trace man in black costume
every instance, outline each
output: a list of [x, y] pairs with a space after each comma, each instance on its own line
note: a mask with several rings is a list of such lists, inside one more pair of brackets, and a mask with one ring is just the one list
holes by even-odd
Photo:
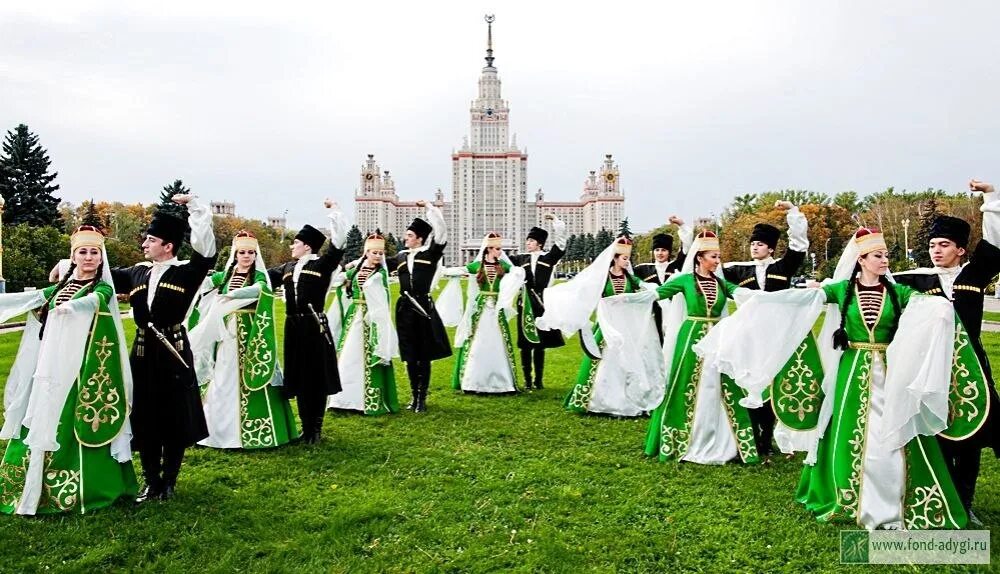
[[[171, 199], [179, 204], [186, 204], [189, 214], [188, 222], [163, 212], [155, 214], [143, 243], [144, 255], [150, 261], [112, 270], [116, 292], [128, 295], [136, 326], [136, 335], [130, 356], [134, 385], [130, 421], [133, 434], [133, 448], [139, 452], [145, 484], [136, 501], [140, 503], [155, 499], [172, 498], [186, 448], [208, 436], [186, 325], [187, 315], [206, 275], [215, 266], [216, 250], [210, 210], [191, 195], [176, 195]], [[191, 244], [194, 251], [190, 261], [179, 261], [176, 256], [188, 227], [189, 221], [191, 225]]]
[[894, 274], [895, 280], [925, 293], [944, 297], [951, 301], [968, 335], [971, 346], [979, 360], [986, 381], [989, 410], [981, 427], [968, 436], [959, 439], [938, 435], [940, 445], [957, 490], [973, 525], [982, 525], [971, 509], [980, 468], [981, 448], [992, 448], [995, 455], [1000, 456], [999, 426], [996, 421], [997, 394], [988, 357], [981, 341], [981, 333], [985, 291], [1000, 271], [1000, 202], [992, 184], [971, 180], [970, 190], [984, 193], [983, 216], [983, 237], [965, 265], [960, 264], [969, 244], [971, 227], [965, 220], [948, 216], [939, 216], [933, 221], [929, 234], [929, 251], [934, 267], [918, 269]]
[[[673, 250], [673, 236], [661, 233], [655, 234], [652, 239], [652, 253], [654, 261], [650, 263], [641, 263], [633, 266], [633, 272], [636, 277], [645, 282], [661, 285], [673, 275], [682, 269], [686, 256], [686, 252], [690, 247], [693, 241], [693, 228], [685, 225], [683, 220], [676, 216], [670, 216], [669, 222], [679, 227], [679, 235], [681, 239], [682, 247], [676, 258], [671, 262], [670, 257]], [[662, 308], [658, 303], [654, 303], [653, 310], [655, 323], [662, 344], [663, 339]]]
[[406, 363], [413, 399], [408, 408], [419, 414], [426, 411], [426, 399], [430, 381], [432, 361], [450, 356], [452, 351], [445, 328], [430, 296], [431, 287], [447, 241], [444, 219], [440, 209], [422, 200], [416, 204], [427, 209], [426, 219], [415, 218], [404, 234], [404, 245], [406, 249], [397, 254], [395, 266], [399, 282], [400, 295], [396, 303], [396, 323], [401, 359]]
[[342, 248], [346, 240], [347, 222], [334, 203], [328, 199], [323, 205], [330, 211], [330, 243], [321, 254], [321, 249], [326, 240], [322, 232], [310, 225], [305, 225], [296, 235], [291, 246], [293, 261], [268, 269], [271, 284], [283, 286], [286, 309], [284, 348], [284, 392], [287, 397], [296, 397], [303, 432], [302, 439], [306, 444], [320, 443], [328, 395], [341, 392], [335, 345], [324, 308], [333, 275], [344, 255]]
[[526, 253], [510, 256], [512, 263], [522, 267], [525, 272], [525, 282], [518, 299], [518, 310], [517, 321], [518, 337], [517, 342], [520, 354], [526, 390], [542, 389], [545, 357], [545, 349], [560, 347], [565, 344], [561, 332], [557, 330], [541, 330], [536, 327], [535, 320], [544, 314], [543, 291], [550, 285], [556, 264], [565, 253], [567, 235], [565, 223], [552, 215], [546, 215], [545, 219], [552, 222], [554, 246], [547, 252], [542, 250], [548, 238], [548, 232], [538, 227], [531, 227], [526, 239]]
[[[788, 226], [788, 247], [783, 257], [779, 259], [772, 258], [780, 237], [780, 231], [775, 227], [765, 223], [759, 223], [754, 226], [750, 238], [751, 261], [726, 263], [723, 269], [724, 277], [731, 282], [745, 288], [772, 292], [791, 288], [792, 279], [805, 260], [809, 244], [807, 220], [795, 205], [787, 201], [777, 201], [774, 207], [787, 212], [786, 219]], [[767, 403], [755, 409], [748, 409], [759, 455], [763, 457], [772, 453], [771, 445], [775, 423], [775, 415], [771, 405]]]

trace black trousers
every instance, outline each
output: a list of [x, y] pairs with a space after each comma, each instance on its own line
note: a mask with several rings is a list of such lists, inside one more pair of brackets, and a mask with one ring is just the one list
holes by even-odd
[[966, 510], [971, 509], [975, 491], [976, 484], [980, 470], [981, 456], [981, 449], [979, 445], [968, 444], [964, 441], [953, 441], [939, 437], [939, 442], [948, 469], [959, 496]]
[[168, 485], [172, 486], [176, 484], [186, 447], [179, 444], [164, 444], [147, 441], [139, 450], [143, 474], [147, 485], [155, 489], [159, 490]]
[[760, 407], [753, 409], [748, 409], [758, 455], [762, 457], [771, 454], [772, 450], [772, 441], [776, 418], [770, 402], [767, 402]]
[[[540, 346], [534, 347], [524, 347], [520, 349], [520, 353], [525, 385], [526, 387], [530, 387], [533, 381], [537, 384], [543, 382], [545, 355], [545, 348]], [[534, 370], [534, 378], [532, 378], [532, 366]]]
[[405, 362], [411, 386], [411, 390], [415, 397], [417, 393], [426, 392], [429, 387], [429, 383], [431, 374], [431, 361], [417, 360], [414, 360]]

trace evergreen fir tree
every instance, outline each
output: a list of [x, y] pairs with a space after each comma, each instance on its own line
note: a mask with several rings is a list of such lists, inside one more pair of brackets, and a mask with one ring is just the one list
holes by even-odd
[[46, 151], [38, 142], [38, 136], [31, 133], [26, 125], [20, 124], [12, 131], [8, 131], [0, 155], [0, 195], [5, 199], [4, 223], [11, 225], [23, 223], [33, 226], [48, 226], [59, 227], [62, 221], [58, 210], [59, 198], [52, 195], [60, 186], [51, 184], [58, 174], [48, 172], [51, 163]]
[[187, 221], [188, 215], [188, 211], [186, 205], [181, 205], [172, 201], [172, 197], [177, 194], [190, 194], [191, 190], [183, 185], [182, 180], [178, 179], [171, 184], [163, 187], [157, 209], [160, 212], [171, 214], [181, 218]]
[[347, 235], [344, 247], [344, 261], [346, 262], [358, 259], [362, 254], [364, 243], [364, 237], [359, 228], [355, 225], [353, 225]]
[[81, 225], [88, 225], [93, 226], [103, 231], [106, 227], [97, 211], [93, 199], [91, 199], [87, 206], [86, 211], [81, 221]]
[[920, 222], [919, 228], [913, 240], [912, 248], [913, 258], [918, 267], [929, 267], [933, 266], [927, 247], [929, 245], [931, 228], [934, 220], [937, 215], [938, 204], [934, 198], [929, 198], [922, 203], [919, 210]]
[[599, 252], [600, 251], [595, 249], [595, 237], [593, 233], [589, 233], [584, 236], [583, 243], [583, 260], [592, 261], [596, 257]]
[[629, 223], [628, 217], [625, 217], [620, 223], [618, 234], [620, 236], [625, 236], [631, 238], [632, 234]]
[[578, 252], [578, 244], [577, 237], [574, 233], [567, 238], [564, 258], [568, 261], [575, 261], [579, 259]]
[[606, 229], [601, 229], [595, 237], [594, 250], [592, 257], [596, 257], [615, 240], [610, 231]]
[[391, 232], [386, 234], [385, 235], [385, 258], [388, 259], [395, 256], [401, 249], [400, 242], [395, 238]]

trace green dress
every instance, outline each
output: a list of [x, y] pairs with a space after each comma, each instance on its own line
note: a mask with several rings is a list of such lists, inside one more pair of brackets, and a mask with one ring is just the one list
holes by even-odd
[[[359, 265], [347, 271], [347, 279], [350, 283], [352, 297], [345, 312], [337, 346], [338, 366], [342, 391], [328, 398], [328, 408], [360, 411], [367, 415], [376, 415], [399, 412], [399, 408], [394, 371], [391, 361], [387, 364], [375, 353], [382, 337], [392, 338], [396, 335], [388, 318], [388, 307], [389, 295], [387, 270], [381, 265], [374, 271]], [[382, 323], [382, 328], [368, 317], [370, 311], [363, 288], [372, 273], [379, 277], [385, 297], [385, 319]], [[346, 293], [341, 290], [338, 294], [338, 302]]]
[[[44, 453], [43, 483], [35, 514], [54, 514], [64, 512], [84, 513], [111, 505], [118, 499], [133, 500], [139, 490], [132, 461], [120, 462], [112, 455], [112, 444], [123, 430], [129, 414], [125, 384], [122, 374], [121, 345], [109, 304], [115, 304], [113, 288], [102, 280], [76, 292], [71, 299], [80, 299], [92, 293], [97, 295], [99, 303], [86, 341], [81, 342], [86, 348], [78, 377], [69, 389], [59, 419], [56, 435], [58, 450]], [[28, 429], [22, 426], [19, 437], [10, 440], [0, 466], [0, 511], [11, 515], [17, 510], [29, 471], [30, 451], [24, 442]], [[55, 307], [55, 285], [42, 290], [50, 310]], [[73, 289], [72, 281], [64, 289]]]
[[513, 268], [507, 261], [501, 260], [493, 264], [486, 264], [482, 275], [479, 270], [484, 266], [483, 261], [475, 261], [466, 265], [466, 271], [472, 275], [469, 280], [478, 282], [479, 291], [474, 301], [466, 303], [473, 306], [469, 334], [460, 345], [452, 376], [452, 389], [483, 393], [509, 393], [518, 391], [512, 341], [507, 314], [497, 306], [502, 276]]
[[[737, 286], [723, 279], [714, 277], [715, 294], [711, 294], [711, 283], [706, 277], [699, 281], [694, 273], [677, 274], [657, 289], [660, 300], [683, 295], [686, 315], [678, 330], [663, 401], [651, 414], [644, 452], [661, 460], [684, 460], [707, 464], [723, 464], [738, 455], [744, 463], [755, 463], [759, 461], [748, 411], [738, 403], [746, 394], [730, 377], [713, 372], [704, 374], [704, 362], [692, 349], [721, 318], [726, 308], [728, 298], [732, 298]], [[704, 428], [695, 428], [695, 417], [698, 405], [701, 401], [721, 402], [724, 418], [714, 412]], [[711, 389], [705, 397], [703, 387]], [[730, 432], [730, 438], [721, 434]]]
[[[585, 354], [577, 374], [576, 381], [564, 401], [564, 407], [571, 412], [582, 413], [594, 412], [619, 416], [637, 416], [643, 413], [631, 405], [622, 394], [617, 397], [621, 400], [598, 400], [596, 404], [592, 404], [596, 390], [606, 384], [612, 384], [611, 379], [622, 380], [613, 373], [603, 373], [600, 368], [602, 362], [600, 358], [593, 357], [589, 354]], [[613, 276], [609, 273], [601, 297], [610, 297], [621, 294], [638, 292], [640, 288], [640, 281], [632, 275]], [[594, 341], [603, 353], [605, 347], [605, 342], [599, 325], [595, 322], [592, 330]]]
[[260, 290], [256, 304], [237, 310], [226, 317], [227, 332], [215, 347], [215, 364], [210, 381], [204, 381], [203, 402], [210, 436], [198, 443], [204, 446], [220, 448], [262, 449], [280, 446], [300, 437], [288, 399], [274, 383], [278, 377], [276, 339], [274, 325], [274, 298], [264, 272], [255, 271], [252, 283], [246, 276], [235, 275], [227, 281], [225, 272], [214, 273], [211, 277], [212, 283], [222, 295], [239, 288], [257, 285]]
[[[896, 313], [885, 290], [860, 303], [857, 291], [848, 306], [844, 326], [851, 346], [840, 357], [830, 422], [818, 444], [816, 463], [803, 469], [795, 498], [824, 522], [854, 523], [871, 529], [886, 524], [885, 507], [893, 508], [906, 529], [961, 528], [967, 523], [967, 517], [947, 470], [936, 437], [916, 436], [901, 450], [880, 454], [878, 441], [869, 437], [869, 423], [872, 417], [879, 416], [885, 401], [883, 387], [886, 346], [891, 342]], [[841, 281], [823, 287], [829, 303], [840, 305], [847, 294], [849, 281]], [[903, 285], [894, 284], [900, 305], [904, 309], [916, 291]], [[880, 469], [890, 468], [893, 463], [898, 470], [897, 479]], [[866, 322], [862, 314], [863, 305], [876, 320]], [[866, 479], [870, 481], [868, 498], [862, 496]], [[896, 495], [890, 496], [883, 490], [897, 486]]]

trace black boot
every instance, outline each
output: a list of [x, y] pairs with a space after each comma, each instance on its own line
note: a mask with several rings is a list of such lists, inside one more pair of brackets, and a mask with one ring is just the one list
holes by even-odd
[[534, 386], [537, 389], [543, 389], [543, 378], [545, 355], [545, 350], [542, 348], [538, 348], [533, 351], [533, 358], [535, 375]]
[[405, 409], [412, 411], [415, 409], [416, 403], [417, 387], [412, 378], [410, 380], [411, 395], [411, 399], [409, 403]]
[[315, 418], [314, 427], [314, 441], [310, 444], [316, 444], [320, 443], [322, 436], [322, 428], [324, 420], [323, 415], [320, 415]]
[[162, 482], [158, 478], [154, 480], [146, 477], [146, 484], [140, 491], [136, 497], [135, 502], [137, 504], [142, 504], [149, 501], [161, 499], [163, 492]]
[[179, 473], [185, 452], [185, 447], [172, 445], [164, 447], [163, 468], [163, 490], [161, 496], [162, 500], [168, 500], [173, 497]]
[[135, 504], [141, 504], [153, 500], [159, 500], [163, 491], [163, 480], [161, 476], [162, 470], [162, 448], [157, 445], [152, 447], [148, 446], [140, 449], [140, 455], [141, 465], [145, 482], [145, 485], [136, 497]]
[[429, 381], [425, 380], [421, 376], [416, 393], [416, 401], [414, 409], [414, 413], [425, 413], [427, 409], [426, 403]]
[[530, 348], [522, 348], [520, 351], [522, 370], [524, 377], [524, 385], [525, 389], [530, 391], [532, 388], [532, 365], [531, 358], [532, 354]]

